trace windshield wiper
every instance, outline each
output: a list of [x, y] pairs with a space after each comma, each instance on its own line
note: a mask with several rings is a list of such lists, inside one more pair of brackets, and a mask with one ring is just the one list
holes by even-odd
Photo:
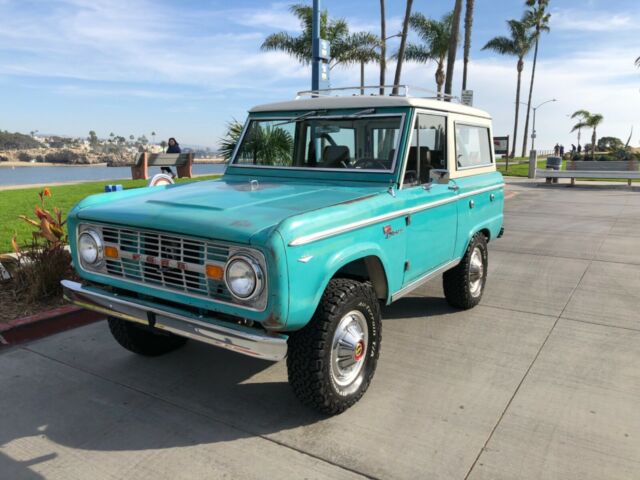
[[376, 108], [370, 108], [368, 109], [362, 110], [346, 116], [346, 118], [356, 118], [363, 115], [372, 114], [376, 112]]
[[282, 122], [280, 123], [274, 124], [274, 126], [279, 126], [300, 121], [309, 117], [311, 117], [317, 115], [317, 114], [326, 112], [325, 110], [319, 111], [321, 110], [313, 110], [315, 111], [310, 111]]

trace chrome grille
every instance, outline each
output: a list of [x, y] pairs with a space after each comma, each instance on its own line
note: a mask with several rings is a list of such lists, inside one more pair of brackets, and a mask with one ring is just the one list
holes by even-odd
[[108, 275], [188, 294], [208, 297], [228, 302], [233, 301], [223, 280], [217, 281], [208, 278], [205, 273], [205, 265], [217, 265], [223, 267], [229, 256], [229, 246], [219, 243], [202, 241], [170, 234], [107, 226], [101, 226], [105, 246], [118, 247], [119, 255], [117, 259], [106, 258], [106, 271]]

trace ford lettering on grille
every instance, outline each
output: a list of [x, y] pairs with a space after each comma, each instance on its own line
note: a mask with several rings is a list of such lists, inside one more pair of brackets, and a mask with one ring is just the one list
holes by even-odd
[[118, 247], [119, 257], [106, 259], [106, 273], [111, 276], [123, 278], [132, 281], [197, 296], [202, 296], [232, 303], [232, 299], [223, 280], [216, 281], [207, 277], [205, 273], [206, 264], [224, 266], [229, 256], [229, 246], [219, 243], [204, 241], [163, 233], [107, 226], [101, 226], [105, 246]]

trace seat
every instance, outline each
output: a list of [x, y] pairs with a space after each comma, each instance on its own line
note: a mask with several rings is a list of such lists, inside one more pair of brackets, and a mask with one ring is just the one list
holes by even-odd
[[326, 168], [343, 168], [350, 160], [350, 151], [347, 146], [337, 145], [329, 145], [324, 148], [322, 156], [322, 166]]

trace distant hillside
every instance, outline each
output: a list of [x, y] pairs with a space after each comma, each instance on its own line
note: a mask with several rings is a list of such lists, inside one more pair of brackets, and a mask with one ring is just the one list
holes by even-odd
[[39, 142], [32, 138], [31, 136], [19, 133], [11, 133], [7, 131], [0, 131], [0, 151], [7, 150], [27, 149], [32, 148], [38, 148], [42, 146]]

